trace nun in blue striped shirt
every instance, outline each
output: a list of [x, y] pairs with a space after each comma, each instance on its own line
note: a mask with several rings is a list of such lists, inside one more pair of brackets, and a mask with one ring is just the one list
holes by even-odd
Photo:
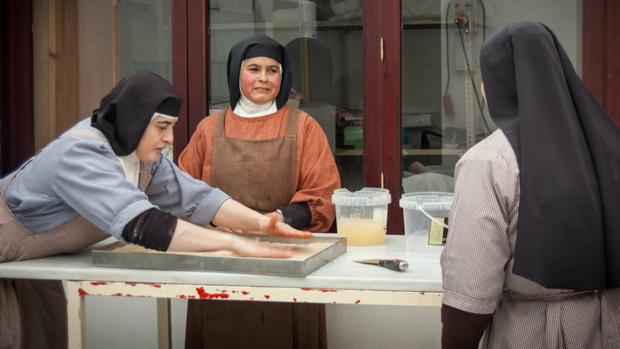
[[[103, 99], [91, 118], [83, 120], [45, 147], [42, 151], [0, 182], [0, 261], [20, 260], [73, 252], [111, 235], [123, 242], [137, 244], [154, 250], [195, 251], [229, 250], [238, 255], [283, 258], [290, 256], [290, 249], [268, 245], [206, 227], [210, 224], [237, 231], [261, 231], [268, 234], [292, 237], [312, 237], [310, 233], [300, 231], [250, 209], [233, 200], [225, 193], [187, 175], [161, 153], [173, 140], [173, 130], [183, 99], [170, 83], [152, 72], [137, 72], [121, 80]], [[0, 347], [66, 347], [66, 330], [64, 298], [59, 282], [11, 280], [1, 279], [0, 284]], [[36, 304], [27, 304], [15, 295], [38, 295]]]

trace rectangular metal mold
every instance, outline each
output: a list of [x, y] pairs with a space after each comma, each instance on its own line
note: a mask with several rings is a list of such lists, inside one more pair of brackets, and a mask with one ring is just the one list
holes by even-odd
[[304, 259], [284, 259], [262, 258], [230, 256], [201, 256], [177, 254], [173, 252], [161, 253], [127, 252], [111, 251], [123, 245], [117, 243], [92, 251], [93, 264], [97, 266], [145, 269], [193, 271], [227, 272], [287, 276], [305, 276], [346, 252], [346, 237], [317, 237], [310, 239], [303, 239], [287, 238], [259, 235], [262, 241], [281, 243], [304, 244], [329, 242], [331, 245]]

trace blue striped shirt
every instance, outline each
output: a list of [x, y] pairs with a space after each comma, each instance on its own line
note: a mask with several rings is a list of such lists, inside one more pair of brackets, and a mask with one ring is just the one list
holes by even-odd
[[[219, 189], [213, 188], [182, 171], [173, 163], [163, 156], [156, 162], [151, 165], [152, 180], [144, 192], [125, 179], [124, 172], [118, 159], [107, 141], [81, 134], [67, 132], [48, 145], [18, 172], [6, 190], [4, 197], [10, 209], [18, 220], [35, 234], [52, 229], [78, 216], [82, 216], [100, 229], [124, 242], [122, 235], [125, 225], [142, 212], [155, 207], [198, 224], [207, 224], [211, 222], [220, 206], [230, 197]], [[97, 129], [90, 127], [90, 120], [86, 119], [78, 123], [74, 128], [85, 128], [101, 134]], [[10, 174], [0, 181], [1, 187], [14, 174]]]

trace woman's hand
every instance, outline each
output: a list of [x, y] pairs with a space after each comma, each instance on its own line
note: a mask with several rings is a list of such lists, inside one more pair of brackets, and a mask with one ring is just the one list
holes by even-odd
[[224, 202], [214, 217], [213, 223], [218, 226], [226, 227], [234, 231], [254, 232], [259, 231], [271, 235], [284, 237], [303, 238], [309, 238], [313, 237], [312, 233], [298, 230], [293, 228], [289, 225], [278, 221], [278, 214], [269, 213], [265, 215], [251, 209], [234, 200], [231, 199]]
[[264, 215], [259, 222], [259, 230], [267, 234], [275, 236], [287, 237], [298, 238], [312, 238], [313, 234], [309, 232], [305, 231], [301, 231], [294, 228], [287, 224], [283, 223], [278, 220], [277, 215]]
[[235, 254], [240, 256], [270, 258], [290, 258], [292, 255], [292, 249], [291, 247], [261, 242], [258, 238], [250, 239], [240, 236], [235, 236], [230, 250]]
[[[292, 254], [292, 247], [262, 242], [257, 239], [248, 238], [232, 233], [226, 233], [209, 228], [201, 227], [179, 219], [172, 240], [168, 249], [170, 251], [200, 252], [209, 251], [228, 250], [239, 256], [273, 258], [289, 258]], [[266, 216], [265, 220], [270, 220]]]

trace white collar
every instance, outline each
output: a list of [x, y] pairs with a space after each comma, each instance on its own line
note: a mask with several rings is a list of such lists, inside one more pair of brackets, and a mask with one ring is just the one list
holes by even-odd
[[125, 179], [137, 187], [138, 187], [140, 170], [140, 160], [135, 151], [126, 156], [118, 156], [118, 158], [125, 174]]
[[277, 108], [275, 100], [262, 104], [257, 104], [248, 99], [241, 91], [241, 96], [234, 109], [234, 113], [244, 118], [253, 118], [268, 115], [277, 112]]

